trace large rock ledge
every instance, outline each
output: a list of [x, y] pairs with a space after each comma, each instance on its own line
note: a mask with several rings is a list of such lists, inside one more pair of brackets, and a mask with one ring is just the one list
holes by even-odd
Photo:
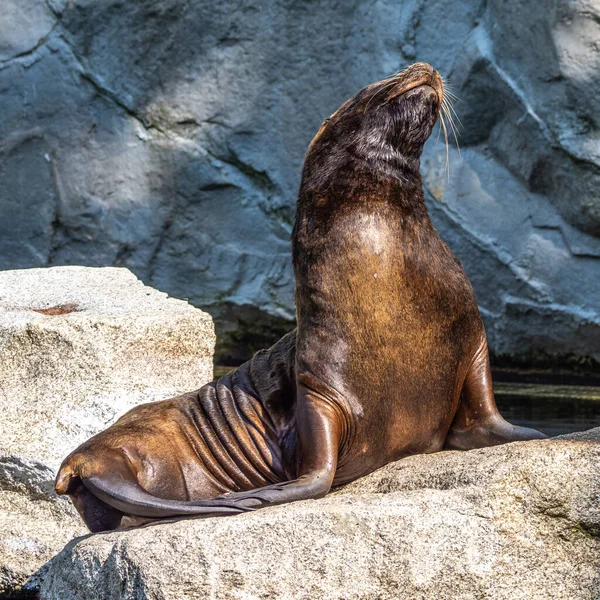
[[173, 396], [199, 387], [211, 379], [214, 332], [210, 316], [180, 300], [168, 298], [166, 294], [145, 286], [128, 269], [116, 268], [55, 267], [51, 268], [0, 272], [0, 597], [26, 593], [37, 589], [41, 575], [40, 568], [73, 537], [84, 534], [86, 530], [70, 502], [51, 492], [55, 471], [63, 458], [83, 441], [108, 425], [134, 405]]
[[318, 501], [299, 502], [229, 518], [186, 520], [123, 532], [92, 535], [72, 541], [48, 566], [40, 596], [47, 600], [110, 600], [291, 599], [563, 600], [582, 600], [600, 597], [600, 428], [572, 438], [513, 444], [463, 453], [452, 452], [412, 457], [390, 465]]

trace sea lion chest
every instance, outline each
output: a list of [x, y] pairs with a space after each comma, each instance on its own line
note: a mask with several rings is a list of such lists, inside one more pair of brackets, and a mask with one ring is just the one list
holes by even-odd
[[347, 211], [333, 219], [326, 231], [316, 232], [307, 249], [311, 259], [298, 273], [298, 370], [312, 373], [323, 389], [340, 403], [352, 430], [341, 450], [336, 483], [356, 478], [388, 462], [409, 454], [436, 451], [442, 448], [457, 406], [465, 355], [477, 334], [472, 315], [477, 311], [471, 287], [459, 263], [437, 234], [426, 215], [408, 216], [396, 207], [382, 203], [365, 209]]

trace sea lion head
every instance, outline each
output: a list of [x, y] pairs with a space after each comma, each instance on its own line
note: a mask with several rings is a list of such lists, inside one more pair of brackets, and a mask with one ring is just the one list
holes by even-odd
[[429, 137], [436, 122], [444, 99], [444, 89], [442, 77], [433, 67], [425, 63], [416, 63], [391, 77], [367, 86], [346, 102], [322, 124], [321, 128], [309, 146], [305, 165], [318, 164], [320, 172], [324, 176], [350, 161], [356, 165], [361, 163], [374, 168], [380, 166], [389, 171], [395, 167], [417, 169], [424, 144]]

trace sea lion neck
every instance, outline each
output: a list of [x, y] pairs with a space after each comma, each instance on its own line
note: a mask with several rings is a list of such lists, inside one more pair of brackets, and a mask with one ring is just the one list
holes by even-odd
[[416, 148], [410, 153], [404, 152], [394, 145], [393, 141], [384, 137], [380, 131], [374, 130], [366, 136], [341, 135], [334, 131], [328, 131], [310, 148], [305, 157], [302, 179], [302, 187], [307, 191], [315, 191], [326, 188], [345, 179], [376, 179], [379, 183], [386, 180], [411, 181], [420, 172], [420, 162], [423, 146]]
[[367, 209], [376, 205], [388, 204], [397, 207], [406, 215], [425, 216], [427, 211], [425, 206], [419, 158], [405, 159], [399, 156], [393, 160], [363, 157], [352, 152], [343, 152], [343, 157], [333, 161], [325, 160], [324, 164], [320, 164], [317, 156], [307, 156], [297, 203], [297, 216], [306, 213], [322, 219], [334, 212], [339, 213], [348, 209], [363, 206]]

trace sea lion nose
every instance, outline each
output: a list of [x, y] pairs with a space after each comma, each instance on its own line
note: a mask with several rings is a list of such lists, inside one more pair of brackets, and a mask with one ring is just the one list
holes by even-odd
[[413, 70], [416, 72], [425, 73], [432, 75], [435, 71], [434, 67], [428, 63], [424, 62], [418, 62], [413, 64], [408, 69]]
[[[431, 86], [439, 93], [443, 89], [442, 79], [440, 75], [434, 67], [428, 63], [422, 62], [418, 62], [408, 67], [409, 76], [414, 79], [418, 79]], [[441, 102], [441, 95], [440, 100]]]
[[428, 76], [432, 82], [436, 82], [437, 80], [441, 80], [441, 76], [439, 74], [433, 66], [427, 63], [417, 63], [419, 66], [419, 72], [426, 76]]
[[434, 67], [428, 63], [420, 62], [419, 63], [415, 63], [408, 68], [413, 74], [413, 78], [420, 80], [424, 84], [431, 86], [436, 91], [440, 103], [442, 102], [444, 94], [442, 77]]

